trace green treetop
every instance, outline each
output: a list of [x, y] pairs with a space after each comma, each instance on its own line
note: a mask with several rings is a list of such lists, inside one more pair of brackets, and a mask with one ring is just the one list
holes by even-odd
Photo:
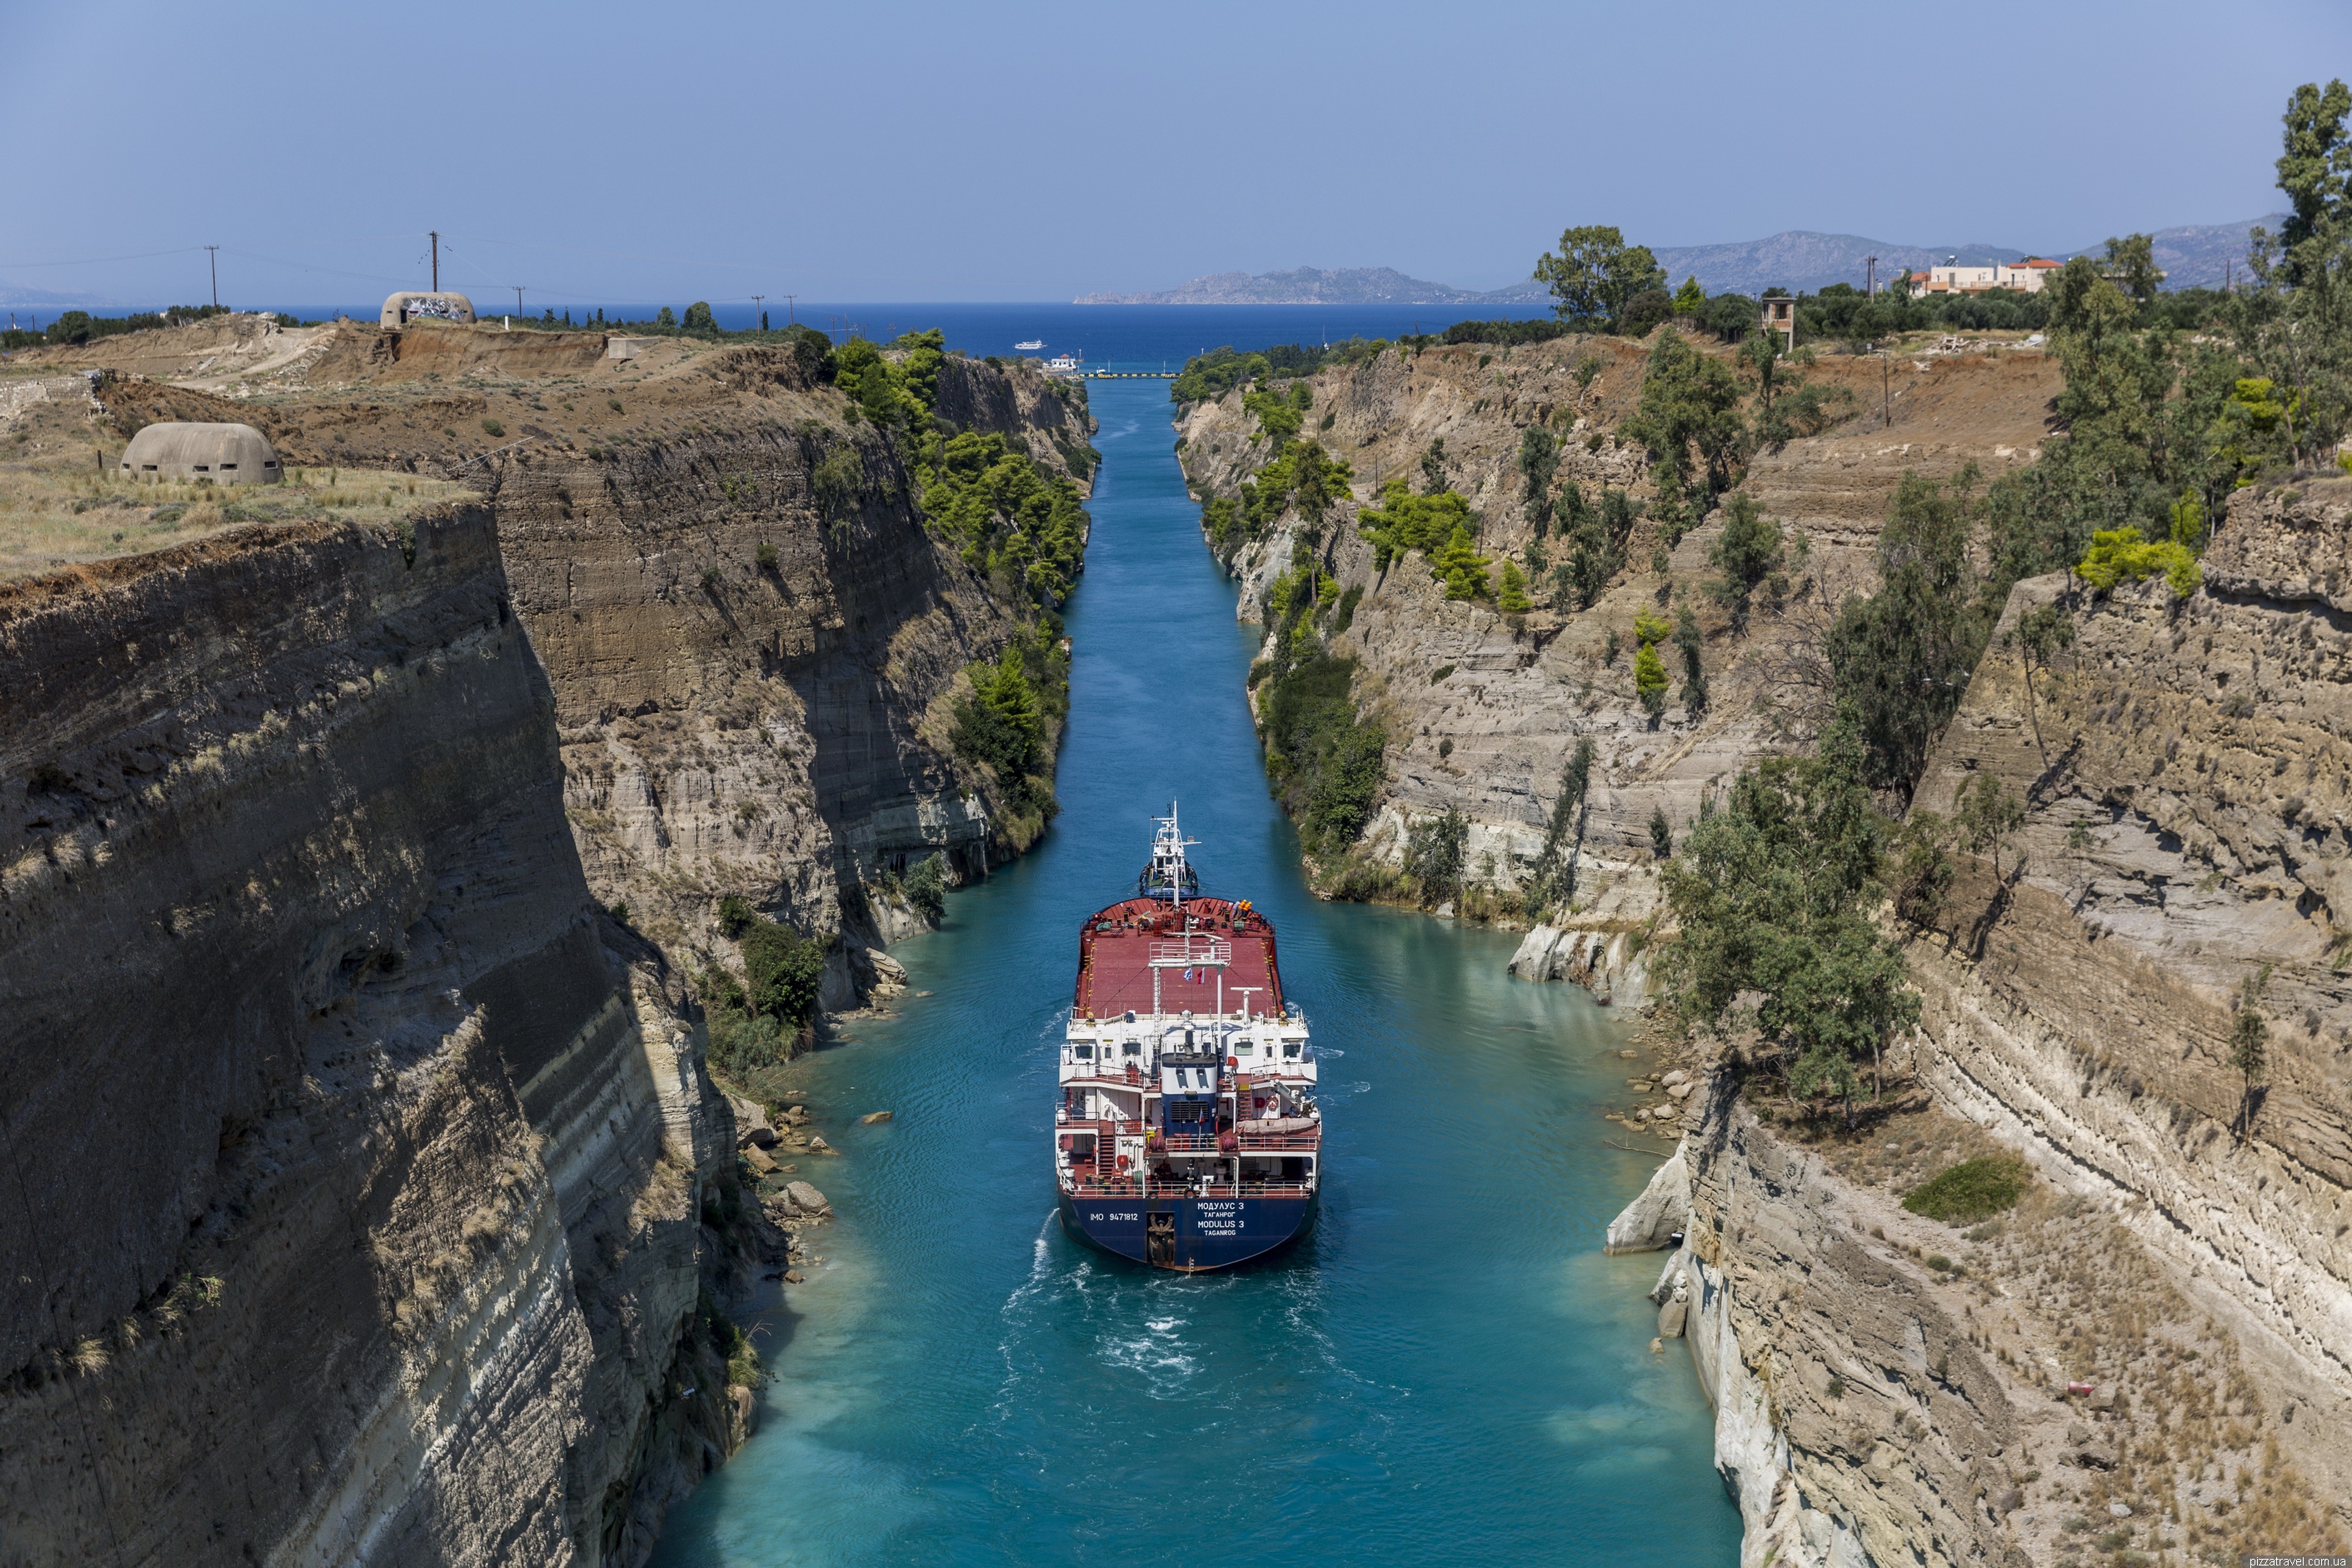
[[1920, 1005], [1897, 949], [1874, 925], [1885, 833], [1861, 777], [1862, 746], [1849, 729], [1834, 725], [1814, 757], [1769, 759], [1737, 779], [1723, 809], [1702, 815], [1663, 877], [1681, 935], [1661, 953], [1660, 971], [1666, 997], [1685, 1020], [1727, 1031], [1753, 1026], [1774, 1051], [1792, 1093], [1852, 1099], [1860, 1086], [1859, 1065], [1918, 1020]]
[[1593, 330], [1618, 318], [1626, 300], [1639, 291], [1664, 287], [1665, 276], [1648, 247], [1625, 245], [1621, 229], [1611, 226], [1570, 227], [1561, 236], [1557, 253], [1546, 253], [1536, 265], [1534, 276], [1549, 286], [1557, 299], [1556, 316]]
[[2297, 247], [2342, 218], [2352, 194], [2352, 139], [2347, 136], [2346, 121], [2352, 112], [2352, 90], [2340, 79], [2331, 79], [2324, 90], [2315, 83], [2299, 86], [2292, 95], [2284, 117], [2284, 150], [2276, 163], [2279, 187], [2288, 197], [2292, 211], [2280, 234], [2287, 247]]
[[1452, 490], [1431, 496], [1415, 495], [1402, 479], [1391, 479], [1382, 488], [1378, 506], [1361, 510], [1358, 514], [1359, 530], [1373, 542], [1375, 570], [1382, 570], [1407, 552], [1417, 550], [1432, 555], [1470, 518], [1467, 500]]
[[1507, 558], [1502, 564], [1498, 607], [1506, 613], [1526, 613], [1534, 607], [1527, 593], [1526, 578], [1520, 568]]
[[1645, 711], [1654, 721], [1664, 712], [1669, 679], [1654, 642], [1644, 641], [1641, 645], [1634, 662], [1634, 672], [1637, 695]]
[[1448, 599], [1469, 600], [1487, 596], [1491, 592], [1486, 559], [1476, 554], [1467, 526], [1457, 522], [1444, 544], [1432, 557], [1432, 567], [1438, 579], [1445, 584]]

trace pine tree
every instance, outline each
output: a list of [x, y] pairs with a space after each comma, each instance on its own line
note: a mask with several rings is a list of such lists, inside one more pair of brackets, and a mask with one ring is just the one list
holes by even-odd
[[1654, 643], [1643, 642], [1635, 659], [1634, 672], [1637, 693], [1643, 707], [1654, 721], [1662, 716], [1664, 710], [1668, 683], [1668, 677]]
[[1533, 607], [1526, 591], [1526, 580], [1518, 566], [1507, 559], [1501, 567], [1500, 609], [1507, 613], [1526, 613]]
[[1471, 600], [1487, 595], [1491, 589], [1487, 575], [1488, 560], [1476, 554], [1466, 527], [1458, 523], [1446, 542], [1438, 551], [1431, 563], [1437, 576], [1445, 584], [1448, 599]]

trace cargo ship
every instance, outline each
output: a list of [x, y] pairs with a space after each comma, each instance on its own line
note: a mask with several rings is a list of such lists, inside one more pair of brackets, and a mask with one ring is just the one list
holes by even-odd
[[1054, 1136], [1059, 1217], [1070, 1236], [1098, 1249], [1153, 1267], [1194, 1273], [1226, 1268], [1271, 1253], [1311, 1231], [1319, 1205], [1321, 1112], [1316, 1100], [1317, 1065], [1305, 1014], [1281, 987], [1274, 925], [1248, 901], [1202, 896], [1174, 805], [1157, 824], [1150, 860], [1139, 876], [1134, 895], [1088, 916], [1080, 931], [1076, 997], [1061, 1050]]

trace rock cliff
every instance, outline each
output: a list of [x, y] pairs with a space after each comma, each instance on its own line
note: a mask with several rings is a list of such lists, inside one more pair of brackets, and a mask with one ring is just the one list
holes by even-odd
[[[1749, 1520], [1748, 1562], [2056, 1561], [2097, 1533], [2105, 1549], [2195, 1553], [2339, 1550], [2352, 1532], [2352, 1389], [2343, 1347], [2352, 1341], [2352, 1118], [2338, 925], [2352, 767], [2340, 605], [2352, 480], [2239, 494], [2188, 596], [2157, 580], [2094, 598], [2058, 577], [2020, 583], [1914, 806], [1948, 814], [1963, 783], [1992, 779], [2024, 803], [2021, 827], [1981, 855], [1965, 855], [1943, 914], [1907, 944], [1926, 1016], [1889, 1071], [1920, 1091], [1858, 1138], [1763, 1121], [1722, 1069], [1657, 1184], [1612, 1228], [1612, 1245], [1656, 1245], [1669, 1226], [1688, 1236], [1661, 1280], [1662, 1299], [1682, 1283], [1694, 1357], [1718, 1405], [1718, 1461]], [[2013, 1211], [1964, 1231], [1902, 1211], [1895, 1201], [1949, 1162], [1969, 1155], [2022, 1160], [2031, 1185]], [[2055, 605], [2072, 644], [2029, 672], [2014, 632], [2022, 615]], [[2231, 1058], [2252, 1014], [2263, 1059]]]
[[5, 1314], [7, 1415], [0, 1426], [11, 1562], [636, 1562], [669, 1496], [729, 1429], [677, 1399], [698, 1294], [721, 1249], [704, 1222], [732, 1142], [661, 955], [602, 916], [563, 825], [549, 689], [509, 603], [488, 510], [474, 505], [417, 520], [409, 541], [331, 523], [242, 531], [170, 552], [34, 580], [0, 592], [0, 815], [7, 867], [0, 893], [6, 1178]]
[[[595, 358], [556, 334], [381, 341], [344, 327], [299, 354], [246, 353], [236, 381], [267, 399], [118, 374], [94, 383], [100, 444], [148, 418], [229, 418], [259, 425], [312, 483], [238, 497], [238, 514], [275, 520], [0, 585], [0, 1151], [21, 1201], [7, 1205], [0, 1424], [0, 1562], [642, 1563], [666, 1510], [746, 1436], [753, 1410], [716, 1306], [782, 1259], [786, 1231], [830, 1211], [757, 1186], [766, 1175], [704, 1071], [704, 1033], [682, 973], [715, 958], [710, 906], [731, 892], [814, 931], [838, 933], [824, 1001], [845, 1007], [904, 973], [870, 947], [916, 918], [876, 885], [935, 848], [970, 876], [1026, 844], [988, 804], [988, 779], [949, 749], [947, 714], [970, 663], [998, 652], [1022, 624], [1014, 604], [929, 527], [897, 445], [780, 349], [677, 342], [627, 362]], [[1082, 390], [951, 356], [939, 367], [936, 412], [1084, 483], [1094, 464]], [[410, 475], [468, 487], [456, 503], [417, 503]], [[174, 368], [135, 333], [109, 351]]]
[[[826, 984], [827, 1007], [851, 1007], [873, 977], [866, 950], [910, 929], [913, 916], [877, 894], [881, 877], [940, 850], [965, 880], [1026, 846], [988, 805], [984, 777], [948, 749], [950, 710], [965, 667], [997, 654], [1020, 623], [1011, 604], [927, 528], [897, 443], [854, 419], [839, 392], [811, 383], [786, 349], [671, 342], [657, 363], [583, 358], [581, 374], [517, 384], [495, 363], [511, 337], [545, 358], [583, 334], [449, 331], [457, 345], [416, 349], [403, 333], [397, 360], [355, 388], [256, 405], [148, 380], [109, 384], [102, 394], [122, 419], [242, 417], [261, 426], [291, 462], [444, 473], [476, 486], [491, 507], [514, 598], [553, 690], [564, 767], [565, 802], [593, 889], [648, 935], [682, 954], [709, 945], [718, 900], [736, 894], [810, 931], [842, 934]], [[950, 356], [940, 364], [936, 415], [959, 428], [1002, 434], [1049, 471], [1087, 484], [1094, 425], [1082, 394], [1034, 372]], [[436, 358], [481, 373], [455, 387], [403, 368]], [[820, 499], [814, 473], [831, 457], [838, 489]]]
[[[1807, 733], [1805, 716], [1773, 708], [1777, 660], [1804, 631], [1809, 602], [1755, 614], [1742, 628], [1702, 594], [1720, 516], [1680, 539], [1661, 574], [1650, 566], [1664, 540], [1654, 520], [1636, 522], [1623, 552], [1629, 567], [1588, 610], [1566, 608], [1536, 572], [1534, 612], [1507, 616], [1487, 603], [1450, 600], [1418, 554], [1378, 571], [1355, 516], [1391, 478], [1423, 487], [1422, 458], [1442, 439], [1446, 481], [1471, 501], [1480, 554], [1525, 561], [1536, 537], [1517, 459], [1525, 432], [1540, 427], [1558, 436], [1559, 484], [1577, 483], [1594, 505], [1606, 486], [1650, 500], [1645, 455], [1616, 432], [1639, 402], [1644, 349], [1619, 338], [1572, 338], [1503, 350], [1467, 345], [1398, 350], [1316, 374], [1302, 433], [1353, 466], [1352, 497], [1335, 505], [1322, 547], [1340, 589], [1362, 591], [1350, 625], [1332, 647], [1357, 663], [1357, 697], [1389, 730], [1385, 784], [1365, 847], [1391, 864], [1402, 855], [1406, 825], [1455, 808], [1468, 820], [1467, 865], [1493, 857], [1493, 886], [1507, 894], [1535, 863], [1568, 753], [1586, 736], [1599, 747], [1584, 832], [1576, 916], [1532, 933], [1514, 968], [1530, 979], [1570, 978], [1638, 994], [1643, 976], [1631, 932], [1656, 909], [1649, 822], [1661, 809], [1676, 829], [1696, 816], [1701, 798], [1757, 756]], [[2058, 375], [2040, 353], [1928, 355], [1895, 363], [1825, 357], [1814, 375], [1849, 396], [1842, 425], [1756, 456], [1747, 486], [1765, 511], [1802, 539], [1820, 597], [1874, 586], [1872, 550], [1890, 497], [1906, 470], [1943, 479], [1972, 461], [1990, 476], [2035, 456]], [[1710, 701], [1697, 713], [1677, 704], [1654, 724], [1638, 702], [1632, 674], [1635, 614], [1691, 603], [1702, 629]], [[1232, 498], [1273, 454], [1239, 392], [1181, 411], [1181, 459], [1196, 496]], [[1304, 523], [1293, 510], [1268, 538], [1240, 545], [1228, 563], [1244, 585], [1242, 616], [1260, 617], [1269, 580], [1289, 567]]]

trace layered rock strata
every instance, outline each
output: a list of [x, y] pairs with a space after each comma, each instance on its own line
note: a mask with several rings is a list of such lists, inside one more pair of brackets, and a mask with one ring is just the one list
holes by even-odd
[[1963, 1228], [1906, 1212], [1896, 1200], [1921, 1171], [1998, 1147], [1914, 1096], [1856, 1141], [1769, 1126], [1718, 1075], [1687, 1117], [1684, 1145], [1609, 1233], [1615, 1250], [1677, 1245], [1654, 1289], [1661, 1344], [1681, 1336], [1717, 1413], [1716, 1464], [1746, 1520], [1742, 1565], [2039, 1564], [2099, 1550], [2227, 1560], [2246, 1552], [2338, 1550], [2348, 1531], [2340, 1494], [2341, 1432], [2301, 1381], [2266, 1358], [2137, 1236], [2130, 1205], [2040, 1184], [1993, 1222]]
[[[1874, 587], [1872, 551], [1891, 495], [1905, 471], [1944, 479], [1973, 461], [1989, 477], [2036, 456], [2057, 373], [2040, 354], [1933, 356], [1895, 363], [1826, 358], [1813, 374], [1848, 394], [1847, 418], [1827, 433], [1757, 454], [1746, 485], [1765, 510], [1806, 542], [1796, 581], [1815, 585], [1781, 606], [1759, 603], [1742, 626], [1701, 592], [1720, 524], [1713, 520], [1680, 540], [1663, 575], [1649, 569], [1662, 538], [1654, 521], [1638, 521], [1625, 546], [1626, 572], [1586, 611], [1556, 605], [1540, 574], [1532, 614], [1507, 616], [1487, 603], [1450, 600], [1418, 554], [1377, 571], [1356, 516], [1391, 478], [1423, 489], [1423, 455], [1442, 439], [1447, 481], [1471, 501], [1482, 555], [1522, 560], [1536, 536], [1517, 458], [1526, 431], [1543, 427], [1559, 441], [1559, 484], [1578, 483], [1594, 505], [1608, 485], [1649, 500], [1646, 456], [1616, 433], [1639, 403], [1643, 345], [1596, 337], [1494, 351], [1473, 344], [1381, 355], [1315, 374], [1304, 433], [1354, 467], [1353, 496], [1335, 505], [1318, 550], [1343, 589], [1362, 592], [1350, 625], [1331, 646], [1359, 664], [1358, 697], [1388, 728], [1387, 781], [1364, 852], [1392, 864], [1402, 858], [1409, 824], [1455, 808], [1468, 820], [1467, 865], [1493, 857], [1496, 889], [1514, 889], [1538, 855], [1563, 766], [1580, 738], [1597, 742], [1597, 764], [1584, 824], [1576, 913], [1530, 937], [1514, 967], [1531, 979], [1569, 978], [1637, 996], [1644, 980], [1630, 932], [1656, 910], [1650, 819], [1662, 810], [1676, 832], [1748, 762], [1810, 734], [1811, 716], [1782, 704], [1779, 663], [1839, 594]], [[1633, 689], [1634, 615], [1669, 603], [1692, 605], [1702, 630], [1710, 701], [1696, 712], [1678, 702], [1653, 723]], [[1181, 458], [1195, 495], [1232, 497], [1271, 458], [1271, 447], [1238, 393], [1181, 411]], [[1270, 580], [1290, 567], [1305, 525], [1293, 510], [1269, 538], [1241, 546], [1228, 563], [1244, 585], [1240, 615], [1260, 618]], [[1666, 648], [1678, 692], [1680, 657]]]
[[[2071, 1189], [2125, 1204], [2133, 1230], [2296, 1381], [2352, 1448], [2352, 988], [2341, 970], [2352, 881], [2352, 646], [2338, 584], [2352, 578], [2347, 539], [2352, 481], [2330, 480], [2286, 493], [2241, 492], [2204, 561], [2202, 589], [2179, 597], [2159, 579], [2093, 600], [2066, 595], [2063, 578], [2021, 583], [1922, 785], [1916, 810], [1950, 812], [1964, 781], [1994, 780], [2025, 805], [2023, 826], [1991, 855], [1963, 858], [1967, 873], [1942, 921], [1910, 944], [1911, 969], [1926, 998], [1930, 1075], [1945, 1102], [2024, 1149]], [[2022, 614], [2054, 602], [2073, 630], [2073, 646], [2029, 674], [2012, 633]], [[2242, 1011], [2261, 1018], [2262, 1064], [2251, 1073], [2232, 1058]]]
[[[1717, 1458], [1749, 1521], [1746, 1562], [2057, 1561], [2091, 1517], [2121, 1551], [2336, 1551], [2352, 1532], [2352, 1387], [2343, 1348], [2352, 1342], [2352, 1052], [2338, 931], [2352, 797], [2352, 635], [2341, 626], [2352, 481], [2239, 495], [2187, 596], [2157, 579], [2093, 598], [2060, 577], [2021, 583], [1921, 788], [1914, 814], [1955, 812], [1962, 791], [2003, 790], [2024, 807], [2018, 829], [1959, 862], [1947, 904], [1906, 945], [1924, 1027], [1888, 1061], [1979, 1144], [2026, 1161], [2033, 1188], [2015, 1213], [1965, 1233], [1906, 1214], [1894, 1202], [1934, 1161], [1878, 1189], [1839, 1167], [1872, 1160], [1879, 1136], [1799, 1142], [1760, 1121], [1719, 1073], [1676, 1155], [1607, 1237], [1619, 1249], [1686, 1239], [1660, 1280], [1666, 1332], [1678, 1284], [1693, 1355], [1718, 1408]], [[2054, 605], [2072, 641], [2045, 663], [2025, 663], [2021, 617]], [[2254, 1014], [2262, 1061], [2238, 1055]]]
[[[989, 804], [989, 781], [948, 745], [952, 706], [969, 664], [995, 657], [1022, 624], [1013, 605], [927, 528], [897, 440], [853, 419], [840, 393], [808, 381], [788, 350], [685, 342], [651, 372], [590, 357], [578, 381], [508, 384], [492, 377], [509, 334], [436, 329], [438, 351], [488, 365], [478, 388], [419, 384], [395, 366], [352, 395], [256, 406], [148, 381], [107, 385], [102, 394], [123, 419], [244, 416], [260, 424], [289, 462], [440, 470], [478, 487], [492, 510], [512, 593], [554, 694], [569, 816], [595, 894], [674, 952], [721, 951], [710, 923], [719, 899], [734, 894], [812, 932], [840, 933], [824, 986], [827, 1008], [853, 1007], [877, 973], [867, 951], [920, 923], [879, 893], [886, 878], [938, 851], [965, 880], [1026, 847]], [[1000, 434], [1051, 472], [1087, 485], [1094, 426], [1082, 395], [1028, 370], [950, 356], [939, 367], [937, 415], [957, 427]], [[503, 445], [467, 458], [451, 450], [488, 416]], [[515, 334], [543, 357], [562, 351], [559, 334]], [[814, 476], [830, 459], [824, 496]]]
[[13, 1201], [0, 1218], [0, 1499], [13, 1562], [636, 1563], [666, 1503], [734, 1438], [724, 1400], [681, 1402], [673, 1371], [695, 1359], [697, 1297], [724, 1248], [702, 1218], [731, 1175], [731, 1135], [662, 956], [606, 920], [590, 893], [563, 818], [550, 690], [510, 603], [488, 508], [421, 517], [406, 541], [328, 522], [256, 530], [0, 589], [0, 694], [1, 1109]]

